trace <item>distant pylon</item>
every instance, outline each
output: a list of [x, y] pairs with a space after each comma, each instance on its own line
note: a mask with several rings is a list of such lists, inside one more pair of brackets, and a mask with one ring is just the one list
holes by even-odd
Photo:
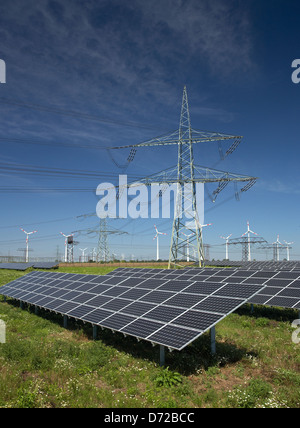
[[[186, 240], [182, 238], [182, 230], [187, 229], [186, 222], [187, 218], [191, 219], [189, 223], [195, 231], [192, 239], [196, 241], [197, 258], [201, 267], [204, 262], [204, 252], [202, 234], [202, 229], [199, 220], [196, 205], [196, 188], [194, 178], [194, 162], [193, 153], [192, 132], [190, 120], [188, 101], [186, 86], [184, 86], [181, 112], [179, 130], [178, 153], [178, 188], [174, 215], [168, 268], [176, 267], [180, 258], [185, 256]], [[182, 189], [184, 185], [184, 202], [183, 195]]]
[[97, 252], [97, 262], [103, 261], [104, 262], [108, 262], [109, 260], [109, 251], [108, 242], [107, 223], [106, 218], [100, 218], [99, 234]]
[[251, 242], [250, 233], [257, 235], [257, 233], [252, 231], [250, 228], [249, 221], [247, 221], [247, 231], [243, 234], [241, 235], [242, 237], [247, 235], [247, 240], [244, 244], [243, 251], [243, 257], [242, 255], [243, 261], [251, 261]]

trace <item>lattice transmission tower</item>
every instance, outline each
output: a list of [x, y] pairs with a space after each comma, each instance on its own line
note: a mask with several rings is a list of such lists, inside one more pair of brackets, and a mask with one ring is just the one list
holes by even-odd
[[[96, 237], [98, 238], [98, 242], [97, 247], [95, 250], [96, 260], [98, 262], [109, 262], [110, 260], [109, 239], [108, 239], [110, 235], [127, 235], [128, 233], [124, 231], [115, 228], [111, 226], [108, 226], [107, 222], [107, 218], [100, 218], [99, 225], [85, 229], [71, 232], [77, 236], [83, 235], [91, 238]], [[88, 217], [95, 216], [95, 213], [90, 214], [86, 214], [78, 217], [86, 218]]]
[[[203, 244], [202, 229], [198, 211], [196, 183], [218, 183], [218, 187], [214, 191], [211, 198], [213, 203], [221, 191], [226, 187], [229, 182], [235, 182], [236, 197], [242, 192], [246, 191], [252, 187], [256, 181], [256, 177], [230, 173], [206, 167], [199, 166], [194, 163], [193, 145], [199, 143], [218, 142], [222, 160], [232, 153], [240, 143], [242, 137], [214, 132], [200, 131], [191, 128], [187, 91], [185, 86], [183, 92], [179, 128], [170, 134], [161, 137], [157, 137], [142, 143], [114, 147], [110, 150], [130, 148], [135, 153], [137, 149], [142, 147], [178, 145], [178, 161], [177, 165], [142, 179], [138, 182], [127, 183], [125, 187], [143, 184], [150, 185], [154, 184], [161, 185], [158, 195], [161, 197], [165, 190], [164, 186], [173, 184], [177, 184], [177, 191], [169, 256], [169, 268], [181, 266], [180, 262], [186, 258], [185, 253], [188, 238], [191, 251], [190, 261], [195, 261], [199, 266], [203, 266], [205, 257]], [[224, 155], [221, 148], [221, 142], [232, 142]], [[243, 188], [237, 191], [237, 182], [246, 182]], [[192, 237], [187, 238], [188, 233], [183, 231], [193, 233]], [[119, 193], [125, 190], [120, 187]]]
[[102, 261], [104, 262], [108, 262], [109, 260], [110, 254], [108, 244], [108, 239], [107, 222], [106, 218], [101, 218], [100, 221], [99, 227], [98, 244], [96, 256], [96, 261], [98, 262]]

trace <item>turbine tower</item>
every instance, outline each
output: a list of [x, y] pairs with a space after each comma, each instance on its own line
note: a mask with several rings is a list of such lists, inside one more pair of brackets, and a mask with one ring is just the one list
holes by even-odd
[[68, 238], [69, 238], [74, 235], [70, 234], [71, 235], [65, 235], [64, 233], [60, 232], [61, 235], [65, 237], [65, 249], [64, 260], [66, 264], [68, 261]]
[[25, 258], [25, 262], [28, 263], [29, 259], [29, 235], [36, 233], [37, 231], [35, 230], [31, 232], [26, 232], [24, 229], [20, 228], [26, 235], [26, 249]]
[[251, 233], [255, 235], [259, 235], [255, 232], [254, 232], [250, 229], [249, 222], [248, 220], [247, 223], [247, 231], [243, 234], [240, 236], [242, 237], [247, 235], [247, 247], [244, 248], [247, 248], [247, 253], [246, 255], [247, 261], [251, 261], [251, 249], [250, 240], [251, 242], [250, 235]]
[[157, 239], [157, 255], [156, 259], [158, 262], [159, 258], [159, 235], [168, 235], [165, 233], [159, 232], [156, 226], [157, 225], [154, 225], [155, 231], [156, 229], [156, 234], [153, 239], [153, 240]]
[[194, 232], [193, 232], [190, 234], [185, 234], [183, 231], [182, 234], [187, 237], [186, 252], [186, 258], [187, 262], [191, 261], [189, 259], [189, 238], [194, 235]]
[[[195, 234], [194, 230], [191, 234], [188, 234], [188, 235], [183, 232], [181, 233], [187, 238], [186, 242], [187, 256], [187, 261], [189, 261], [189, 251], [190, 237], [193, 237]], [[201, 234], [203, 237], [202, 232], [202, 228], [205, 227], [210, 226], [213, 224], [211, 223], [205, 224], [203, 225], [201, 224], [197, 221], [198, 226], [201, 231]], [[205, 254], [203, 240], [202, 243], [202, 248], [203, 260], [202, 258], [201, 262], [204, 262], [205, 258]], [[192, 230], [193, 229], [195, 228], [193, 226], [189, 224]], [[198, 258], [194, 256], [196, 259]], [[207, 245], [206, 248], [208, 249]], [[194, 253], [195, 255], [195, 250]]]
[[225, 239], [226, 256], [226, 258], [224, 259], [229, 260], [228, 253], [228, 248], [229, 238], [233, 235], [231, 234], [226, 237], [220, 236], [220, 238]]
[[282, 243], [279, 240], [279, 235], [277, 235], [277, 237], [276, 241], [272, 243], [273, 247], [273, 255], [274, 261], [279, 261], [279, 250], [281, 245], [282, 247]]
[[291, 245], [295, 242], [288, 242], [284, 241], [286, 245], [287, 255], [287, 261], [290, 261], [290, 255], [289, 251], [291, 247], [289, 246]]
[[85, 252], [87, 249], [88, 248], [83, 249], [79, 248], [81, 250], [79, 251], [83, 251], [82, 252], [81, 258], [82, 262], [85, 262]]

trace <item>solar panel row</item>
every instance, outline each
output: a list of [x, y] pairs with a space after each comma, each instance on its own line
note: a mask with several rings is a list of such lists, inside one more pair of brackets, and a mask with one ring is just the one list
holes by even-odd
[[152, 277], [150, 278], [170, 279], [194, 281], [202, 281], [206, 290], [210, 289], [210, 282], [232, 284], [232, 294], [235, 289], [237, 293], [242, 293], [242, 286], [247, 284], [258, 285], [263, 285], [266, 287], [250, 300], [249, 303], [271, 306], [278, 306], [287, 308], [300, 309], [300, 272], [293, 270], [289, 271], [278, 271], [248, 270], [225, 268], [194, 268], [179, 270], [147, 269], [125, 268], [119, 268], [109, 274], [112, 276], [129, 276], [143, 278]]
[[44, 262], [24, 263], [17, 263], [14, 262], [10, 263], [0, 263], [0, 269], [18, 270], [23, 271], [24, 271], [31, 267], [39, 269], [49, 269], [53, 268], [58, 267], [58, 263], [56, 262]]
[[0, 294], [94, 324], [114, 330], [178, 350], [182, 349], [233, 311], [239, 307], [264, 287], [260, 284], [243, 284], [238, 288], [230, 283], [219, 281], [210, 282], [206, 281], [179, 280], [172, 278], [158, 278], [130, 276], [105, 275], [101, 276], [34, 271], [0, 288]]
[[217, 261], [207, 262], [210, 264], [217, 267], [227, 266], [236, 267], [240, 267], [244, 269], [262, 269], [267, 270], [265, 269], [278, 270], [287, 270], [289, 271], [295, 269], [300, 271], [300, 261], [236, 261], [224, 260], [222, 261]]

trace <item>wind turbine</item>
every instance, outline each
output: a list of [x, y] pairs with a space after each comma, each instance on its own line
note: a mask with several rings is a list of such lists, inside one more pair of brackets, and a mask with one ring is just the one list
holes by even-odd
[[226, 237], [220, 236], [220, 238], [225, 239], [226, 253], [226, 260], [229, 260], [228, 253], [228, 243], [229, 239], [232, 235], [231, 233], [230, 235]]
[[289, 246], [295, 242], [286, 242], [284, 239], [284, 242], [288, 245], [286, 246], [287, 252], [287, 261], [289, 261], [290, 260], [289, 255], [289, 251], [290, 247]]
[[183, 231], [182, 233], [183, 235], [187, 237], [187, 243], [186, 247], [187, 255], [186, 253], [187, 257], [187, 262], [189, 262], [189, 238], [194, 235], [195, 235], [195, 232], [193, 232], [190, 234], [185, 234]]
[[159, 259], [159, 235], [168, 235], [165, 233], [159, 232], [156, 226], [157, 225], [154, 225], [155, 231], [156, 229], [156, 234], [153, 239], [153, 240], [157, 239], [157, 262]]
[[279, 235], [277, 235], [277, 240], [271, 244], [275, 245], [274, 250], [275, 250], [274, 253], [274, 261], [276, 257], [276, 261], [279, 261], [279, 245], [283, 245], [282, 244], [279, 240]]
[[26, 251], [25, 262], [28, 263], [28, 259], [29, 247], [29, 240], [28, 236], [32, 234], [37, 232], [36, 230], [31, 232], [26, 232], [24, 229], [20, 228], [26, 235]]
[[243, 234], [241, 235], [242, 237], [246, 235], [248, 236], [248, 261], [251, 261], [251, 256], [250, 239], [250, 233], [255, 234], [253, 235], [258, 235], [258, 234], [254, 232], [250, 229], [249, 222], [248, 220], [247, 222], [247, 231]]
[[92, 257], [92, 261], [94, 262], [96, 258], [96, 248], [93, 248], [91, 253]]
[[[205, 224], [201, 224], [197, 218], [195, 218], [195, 222], [190, 222], [186, 223], [186, 228], [191, 229], [197, 229], [200, 231], [201, 239], [202, 245], [201, 243], [200, 254], [200, 260], [203, 261], [204, 261], [204, 249], [202, 237], [202, 231], [203, 227], [210, 226], [213, 224], [211, 223]], [[186, 237], [188, 236], [183, 233]], [[193, 235], [192, 233], [189, 237]], [[188, 242], [189, 238], [187, 238], [187, 240]], [[187, 241], [188, 247], [189, 245], [189, 244]], [[196, 231], [194, 234], [196, 235]], [[195, 223], [196, 221], [196, 225]]]
[[83, 261], [84, 263], [85, 261], [85, 252], [87, 249], [88, 248], [83, 249], [79, 248], [82, 252], [82, 254], [81, 258]]
[[65, 234], [61, 232], [59, 233], [65, 237], [65, 263], [67, 263], [67, 239], [72, 236], [74, 235], [70, 234], [72, 235], [65, 235]]

